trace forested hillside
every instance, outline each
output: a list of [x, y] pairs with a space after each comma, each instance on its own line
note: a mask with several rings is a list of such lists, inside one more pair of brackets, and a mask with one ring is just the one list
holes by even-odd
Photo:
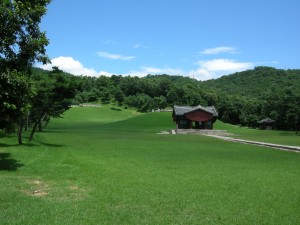
[[[174, 105], [213, 105], [219, 110], [219, 119], [225, 122], [233, 124], [239, 124], [243, 126], [257, 127], [259, 120], [269, 117], [277, 121], [277, 127], [280, 129], [288, 129], [295, 130], [299, 129], [300, 117], [300, 70], [281, 70], [269, 67], [256, 67], [255, 69], [224, 76], [218, 79], [200, 82], [194, 79], [181, 76], [157, 75], [149, 75], [144, 78], [116, 75], [110, 77], [100, 76], [99, 78], [83, 76], [72, 76], [56, 69], [56, 73], [58, 72], [68, 77], [75, 85], [76, 93], [72, 103], [77, 104], [89, 102], [109, 103], [114, 102], [119, 105], [125, 107], [132, 107], [142, 112], [146, 112], [153, 109], [171, 107]], [[33, 74], [45, 74], [52, 73], [34, 67]]]
[[239, 94], [245, 96], [256, 97], [261, 98], [265, 91], [277, 89], [283, 89], [288, 88], [294, 91], [300, 91], [300, 70], [285, 70], [277, 69], [270, 67], [256, 67], [255, 69], [236, 73], [228, 76], [224, 76], [218, 79], [210, 80], [201, 83], [207, 88], [211, 88], [215, 90], [221, 91], [227, 94]]
[[206, 90], [208, 89], [215, 93], [218, 97], [218, 102], [215, 103], [220, 112], [220, 119], [226, 122], [234, 124], [240, 124], [246, 126], [254, 127], [258, 126], [257, 121], [264, 118], [269, 117], [277, 121], [277, 127], [280, 129], [295, 130], [299, 130], [300, 116], [300, 70], [283, 70], [270, 67], [256, 67], [255, 69], [224, 76], [218, 79], [201, 82], [202, 87]]
[[0, 81], [0, 104], [1, 108], [0, 117], [0, 128], [10, 132], [15, 130], [16, 119], [22, 111], [21, 124], [27, 129], [31, 127], [32, 132], [31, 139], [36, 129], [42, 129], [43, 125], [47, 124], [51, 118], [59, 116], [73, 104], [77, 105], [89, 102], [94, 102], [104, 104], [113, 103], [125, 108], [135, 108], [139, 111], [145, 112], [157, 109], [171, 108], [175, 105], [201, 105], [205, 106], [214, 105], [219, 113], [219, 119], [226, 123], [237, 124], [250, 127], [258, 127], [258, 121], [267, 117], [276, 120], [277, 129], [294, 130], [299, 130], [300, 124], [300, 70], [280, 70], [268, 67], [258, 67], [254, 69], [203, 82], [181, 76], [157, 75], [149, 75], [144, 78], [116, 75], [110, 77], [102, 76], [98, 77], [76, 76], [64, 72], [53, 66], [53, 71], [47, 71], [34, 67], [28, 82], [21, 87], [22, 80], [13, 80], [14, 74], [9, 77], [2, 75]]

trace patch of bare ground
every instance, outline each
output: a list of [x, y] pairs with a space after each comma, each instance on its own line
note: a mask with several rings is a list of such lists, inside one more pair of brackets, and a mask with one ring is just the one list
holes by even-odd
[[38, 179], [34, 179], [36, 180], [26, 180], [27, 184], [29, 185], [29, 189], [24, 191], [27, 195], [33, 196], [40, 197], [46, 196], [48, 193], [49, 185], [46, 183]]
[[26, 180], [27, 186], [26, 184], [27, 188], [26, 190], [22, 190], [26, 195], [36, 197], [47, 197], [47, 199], [54, 201], [75, 201], [84, 200], [87, 196], [87, 191], [77, 185], [72, 184], [66, 185], [58, 185], [52, 182], [47, 182], [40, 179], [35, 179], [33, 180]]

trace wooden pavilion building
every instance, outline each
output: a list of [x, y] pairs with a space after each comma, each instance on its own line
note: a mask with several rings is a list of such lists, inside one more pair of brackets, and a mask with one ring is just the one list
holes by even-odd
[[176, 129], [213, 129], [213, 124], [218, 116], [218, 113], [215, 107], [213, 106], [204, 107], [199, 105], [200, 106], [179, 106], [175, 105], [173, 109], [173, 113], [172, 114], [173, 120], [176, 124]]
[[265, 130], [274, 130], [276, 127], [276, 121], [269, 118], [266, 118], [260, 121], [258, 121], [259, 125], [260, 125], [260, 129]]

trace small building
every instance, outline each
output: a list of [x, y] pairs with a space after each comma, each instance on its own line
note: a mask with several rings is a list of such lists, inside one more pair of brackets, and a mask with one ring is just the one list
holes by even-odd
[[215, 107], [213, 106], [204, 107], [199, 105], [200, 106], [177, 106], [175, 105], [173, 109], [173, 113], [172, 114], [173, 120], [176, 124], [176, 129], [213, 129], [213, 124], [218, 116], [218, 113]]
[[265, 130], [274, 130], [276, 126], [274, 125], [276, 125], [276, 121], [269, 118], [266, 118], [260, 121], [257, 122], [260, 124], [260, 129]]

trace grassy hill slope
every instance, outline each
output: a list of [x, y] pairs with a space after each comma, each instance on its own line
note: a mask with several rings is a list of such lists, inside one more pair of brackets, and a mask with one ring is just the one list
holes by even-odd
[[[299, 212], [300, 154], [223, 141], [207, 137], [188, 135], [160, 135], [156, 133], [175, 127], [168, 113], [135, 114], [133, 111], [112, 109], [108, 106], [98, 108], [74, 108], [67, 112], [64, 119], [53, 120], [46, 132], [38, 133], [34, 142], [22, 146], [14, 145], [15, 137], [0, 138], [0, 224], [153, 224], [246, 224], [297, 224], [300, 220]], [[217, 126], [227, 126], [222, 123]]]

